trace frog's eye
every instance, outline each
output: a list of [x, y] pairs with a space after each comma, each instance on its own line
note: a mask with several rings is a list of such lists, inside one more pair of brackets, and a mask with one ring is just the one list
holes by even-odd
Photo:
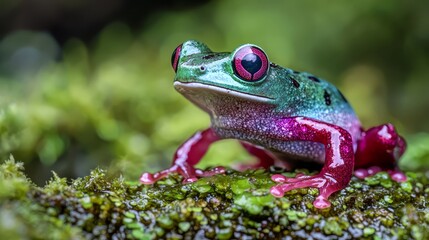
[[171, 58], [171, 63], [173, 68], [176, 73], [177, 71], [177, 67], [181, 52], [182, 48], [182, 44], [177, 47], [176, 48], [173, 52]]
[[236, 51], [232, 63], [233, 68], [235, 74], [242, 79], [247, 81], [254, 82], [263, 79], [268, 72], [269, 62], [267, 57], [263, 50], [255, 46], [245, 45]]

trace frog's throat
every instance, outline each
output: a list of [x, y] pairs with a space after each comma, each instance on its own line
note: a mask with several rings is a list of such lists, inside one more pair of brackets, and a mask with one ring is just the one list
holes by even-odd
[[182, 93], [186, 92], [187, 89], [191, 89], [195, 90], [202, 89], [200, 90], [211, 91], [221, 93], [232, 96], [242, 99], [258, 102], [270, 104], [274, 104], [275, 99], [263, 96], [254, 95], [237, 91], [220, 87], [206, 84], [191, 82], [186, 83], [178, 81], [175, 81], [174, 84], [175, 89]]

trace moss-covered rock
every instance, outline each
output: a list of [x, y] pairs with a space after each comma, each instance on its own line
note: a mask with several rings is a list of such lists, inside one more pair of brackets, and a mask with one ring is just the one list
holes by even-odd
[[174, 175], [151, 186], [145, 186], [135, 182], [127, 182], [121, 177], [110, 177], [104, 170], [96, 169], [87, 177], [69, 181], [56, 175], [42, 188], [35, 186], [22, 172], [22, 165], [11, 159], [0, 165], [0, 234], [3, 239], [27, 238], [42, 239], [149, 239], [156, 238], [179, 239], [187, 238], [248, 239], [263, 239], [289, 236], [294, 239], [305, 238], [331, 239], [344, 238], [357, 238], [380, 239], [392, 238], [407, 239], [429, 239], [429, 179], [422, 174], [407, 173], [408, 181], [400, 184], [391, 181], [387, 174], [380, 173], [364, 181], [353, 178], [349, 186], [331, 197], [332, 205], [331, 209], [319, 210], [314, 208], [312, 202], [317, 194], [317, 190], [311, 189], [294, 190], [279, 199], [273, 197], [267, 192], [273, 184], [269, 177], [272, 173], [262, 170], [239, 172], [229, 170], [227, 174], [201, 179], [194, 183], [186, 185], [181, 184], [179, 176]]

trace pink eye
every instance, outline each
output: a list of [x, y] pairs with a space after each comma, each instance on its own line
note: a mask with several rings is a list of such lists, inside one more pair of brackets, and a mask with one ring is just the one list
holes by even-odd
[[247, 81], [254, 82], [262, 79], [267, 73], [269, 65], [268, 59], [265, 53], [259, 48], [255, 46], [244, 46], [237, 51], [234, 56], [232, 63], [235, 74], [242, 79]]
[[182, 44], [177, 47], [176, 48], [172, 54], [171, 59], [171, 63], [173, 68], [176, 73], [177, 71], [177, 67], [180, 55], [181, 54]]

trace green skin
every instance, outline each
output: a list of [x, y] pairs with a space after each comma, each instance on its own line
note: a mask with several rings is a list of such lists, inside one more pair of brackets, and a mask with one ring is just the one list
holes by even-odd
[[350, 181], [354, 167], [360, 168], [355, 174], [362, 178], [387, 169], [395, 181], [405, 181], [405, 175], [397, 169], [396, 162], [405, 150], [405, 142], [396, 132], [391, 124], [380, 125], [363, 132], [361, 125], [352, 108], [344, 97], [335, 86], [308, 73], [301, 73], [269, 63], [268, 58], [260, 47], [248, 44], [241, 46], [231, 53], [214, 53], [205, 44], [195, 41], [187, 41], [174, 50], [172, 64], [176, 74], [174, 85], [176, 89], [192, 102], [209, 114], [211, 118], [211, 127], [195, 134], [178, 148], [171, 168], [154, 174], [144, 173], [141, 178], [142, 183], [151, 184], [173, 172], [177, 172], [184, 176], [184, 183], [196, 181], [198, 177], [203, 177], [223, 173], [224, 169], [220, 167], [205, 171], [194, 168], [214, 141], [230, 138], [239, 140], [246, 150], [261, 161], [253, 167], [268, 167], [274, 164], [289, 168], [304, 164], [324, 165], [319, 174], [312, 176], [301, 175], [294, 178], [288, 178], [278, 174], [272, 176], [273, 181], [281, 183], [270, 190], [275, 197], [282, 197], [286, 191], [298, 188], [311, 187], [318, 188], [320, 193], [313, 204], [318, 208], [325, 208], [330, 206], [328, 198], [333, 192], [343, 189]]

